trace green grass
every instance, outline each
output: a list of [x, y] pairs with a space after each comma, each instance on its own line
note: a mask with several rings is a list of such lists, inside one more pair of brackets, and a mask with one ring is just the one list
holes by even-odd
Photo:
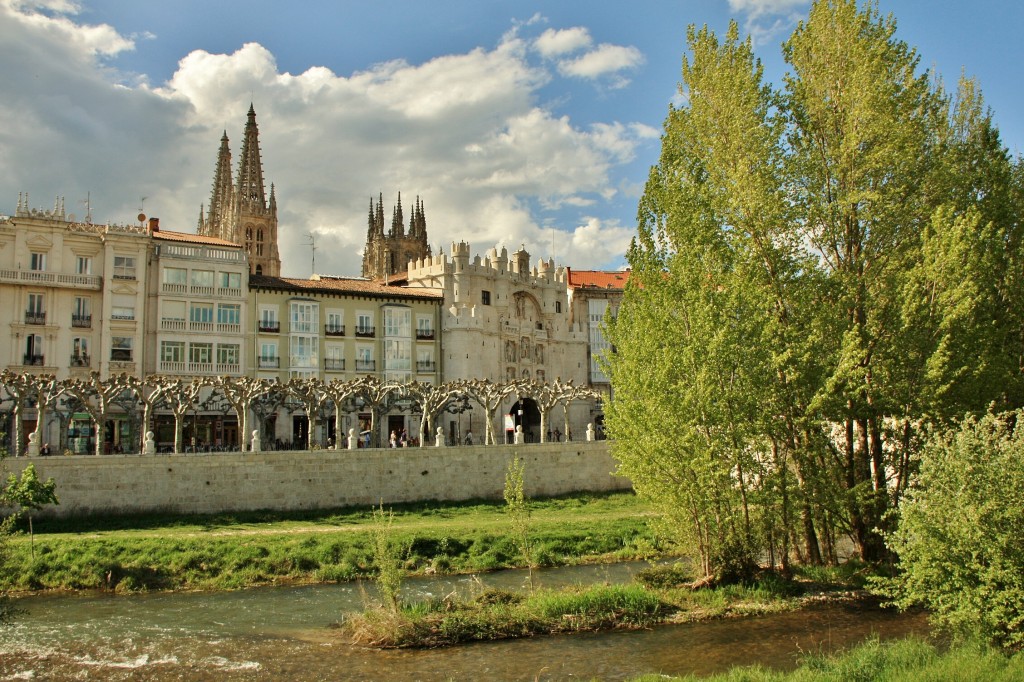
[[[503, 591], [486, 591], [469, 600], [452, 597], [425, 603], [406, 603], [397, 611], [382, 605], [359, 614], [348, 616], [343, 626], [344, 634], [356, 644], [388, 648], [449, 646], [470, 641], [502, 639], [573, 632], [648, 627], [655, 624], [701, 620], [728, 616], [761, 614], [798, 608], [800, 601], [794, 597], [800, 589], [766, 571], [755, 584], [694, 590], [674, 583], [689, 583], [694, 577], [684, 566], [651, 568], [630, 585], [610, 585], [580, 586], [522, 594]], [[660, 587], [650, 586], [652, 581], [660, 583]]]
[[726, 673], [707, 677], [692, 677], [672, 678], [661, 675], [651, 675], [635, 678], [633, 682], [693, 681], [699, 679], [703, 682], [917, 682], [921, 680], [936, 682], [963, 682], [969, 680], [984, 680], [988, 682], [1010, 682], [1024, 679], [1024, 654], [1005, 655], [993, 649], [970, 645], [956, 647], [947, 651], [941, 651], [932, 644], [916, 637], [888, 642], [872, 640], [846, 652], [830, 656], [812, 656], [805, 659], [796, 671], [782, 672], [769, 670], [762, 667], [737, 667]]
[[[265, 513], [201, 516], [156, 516], [36, 520], [36, 560], [31, 559], [27, 534], [12, 537], [12, 571], [0, 579], [0, 589], [25, 590], [109, 589], [119, 591], [187, 589], [234, 589], [274, 583], [305, 583], [339, 581], [371, 576], [375, 571], [371, 544], [372, 516], [370, 507], [322, 512]], [[510, 525], [503, 503], [477, 501], [450, 505], [437, 503], [394, 506], [394, 540], [408, 549], [403, 568], [409, 573], [463, 573], [521, 566], [521, 558], [510, 534]], [[646, 558], [657, 552], [657, 544], [645, 522], [648, 508], [632, 494], [617, 494], [554, 498], [531, 502], [531, 536], [536, 539], [544, 565], [553, 565]]]
[[639, 585], [616, 585], [568, 588], [556, 591], [542, 590], [527, 596], [499, 591], [484, 592], [475, 599], [467, 601], [445, 599], [405, 606], [398, 613], [385, 609], [374, 609], [348, 619], [342, 628], [355, 643], [386, 648], [447, 646], [470, 641], [516, 638], [536, 635], [650, 626], [660, 621], [671, 607], [662, 603], [657, 595]]

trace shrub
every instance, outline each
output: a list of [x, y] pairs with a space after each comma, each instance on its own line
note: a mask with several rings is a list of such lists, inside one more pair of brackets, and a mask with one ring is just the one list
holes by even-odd
[[954, 633], [979, 637], [998, 646], [1013, 649], [1024, 648], [1024, 452], [1021, 412], [998, 416], [990, 414], [979, 420], [967, 418], [959, 430], [938, 434], [927, 442], [922, 452], [920, 478], [901, 504], [899, 525], [886, 541], [899, 558], [899, 572], [894, 578], [873, 580], [875, 587], [901, 607], [924, 605], [937, 625]]

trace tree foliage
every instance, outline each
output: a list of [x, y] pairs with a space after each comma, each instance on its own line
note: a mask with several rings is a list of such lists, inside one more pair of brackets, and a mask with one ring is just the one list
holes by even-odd
[[865, 559], [884, 559], [888, 515], [910, 483], [923, 427], [997, 404], [1008, 409], [1023, 404], [1024, 322], [1020, 268], [1021, 162], [1009, 159], [974, 82], [963, 80], [954, 95], [920, 65], [917, 53], [895, 37], [895, 20], [853, 0], [818, 0], [782, 48], [790, 70], [778, 89], [764, 82], [761, 65], [734, 22], [721, 38], [708, 29], [689, 28], [680, 89], [686, 103], [668, 111], [659, 163], [652, 169], [638, 210], [638, 233], [627, 256], [633, 271], [620, 308], [608, 331], [615, 350], [607, 365], [614, 389], [606, 423], [622, 473], [659, 506], [675, 536], [696, 551], [708, 576], [734, 573], [764, 554], [786, 569], [790, 555], [809, 562], [837, 560], [837, 540], [849, 533]]
[[924, 605], [935, 623], [958, 634], [978, 635], [997, 645], [1018, 650], [1024, 648], [1024, 506], [1024, 444], [1022, 411], [997, 415], [989, 414], [980, 419], [968, 418], [960, 428], [937, 433], [922, 450], [919, 484], [909, 490], [900, 508], [898, 528], [888, 537], [888, 544], [899, 557], [899, 575], [878, 585], [900, 606]]

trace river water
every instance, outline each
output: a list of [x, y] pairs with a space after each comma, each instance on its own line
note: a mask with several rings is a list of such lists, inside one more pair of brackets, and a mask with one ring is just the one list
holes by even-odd
[[[17, 601], [26, 611], [10, 626], [0, 629], [0, 680], [18, 679], [189, 680], [623, 680], [643, 673], [708, 674], [736, 665], [758, 663], [783, 670], [794, 667], [802, 653], [836, 650], [854, 645], [873, 635], [886, 638], [928, 633], [924, 617], [852, 604], [825, 604], [793, 613], [654, 628], [646, 631], [571, 635], [475, 644], [436, 650], [375, 651], [346, 645], [330, 626], [349, 612], [360, 610], [373, 599], [372, 586], [357, 584], [258, 589], [223, 593], [167, 593], [127, 596], [101, 594], [32, 596]], [[482, 575], [408, 580], [403, 589], [405, 598], [424, 598], [458, 592], [466, 596], [484, 587], [523, 588], [526, 575], [519, 570]], [[626, 582], [643, 564], [559, 568], [541, 572], [537, 580], [546, 587], [577, 583]]]

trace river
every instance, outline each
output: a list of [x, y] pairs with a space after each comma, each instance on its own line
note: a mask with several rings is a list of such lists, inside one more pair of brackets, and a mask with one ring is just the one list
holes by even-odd
[[[0, 630], [0, 679], [207, 680], [501, 680], [626, 679], [643, 673], [708, 674], [739, 664], [757, 663], [780, 669], [794, 668], [801, 653], [833, 650], [854, 645], [873, 635], [885, 638], [928, 633], [923, 615], [903, 615], [859, 604], [824, 604], [793, 613], [654, 628], [635, 632], [594, 633], [475, 644], [436, 650], [379, 651], [353, 647], [342, 642], [330, 625], [373, 599], [371, 585], [352, 584], [267, 588], [217, 593], [164, 593], [123, 596], [95, 593], [76, 595], [45, 595], [22, 598], [16, 603], [27, 610], [10, 626]], [[486, 575], [411, 579], [402, 587], [405, 598], [466, 594], [487, 587], [520, 588], [526, 580], [522, 571], [504, 571]], [[538, 579], [547, 588], [565, 584], [627, 581], [643, 564], [558, 568], [541, 572]]]

